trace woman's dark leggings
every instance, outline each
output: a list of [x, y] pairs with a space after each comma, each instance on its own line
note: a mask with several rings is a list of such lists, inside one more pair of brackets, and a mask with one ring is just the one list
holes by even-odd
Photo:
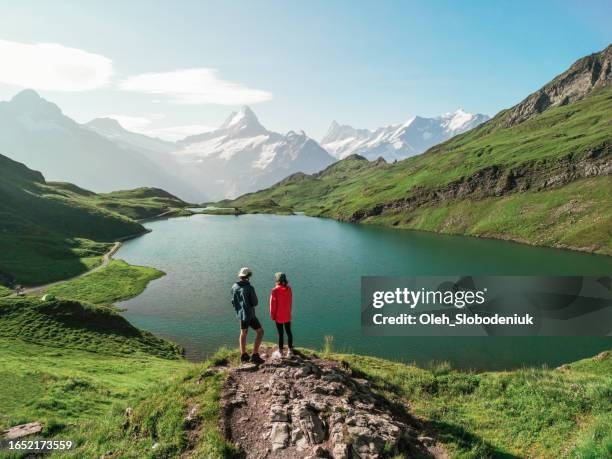
[[284, 341], [283, 326], [287, 335], [288, 341], [288, 346], [290, 349], [293, 348], [293, 338], [291, 330], [291, 322], [283, 323], [276, 323], [277, 330], [278, 334], [278, 344], [279, 350], [282, 350], [284, 345]]

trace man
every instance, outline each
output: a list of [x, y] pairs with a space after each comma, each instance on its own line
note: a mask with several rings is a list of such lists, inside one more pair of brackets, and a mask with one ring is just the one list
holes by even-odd
[[[238, 274], [240, 280], [232, 286], [232, 303], [236, 311], [237, 316], [240, 321], [240, 340], [239, 340], [242, 364], [249, 361], [256, 364], [260, 364], [264, 362], [259, 355], [259, 349], [263, 338], [264, 332], [259, 321], [255, 315], [255, 308], [259, 302], [254, 289], [250, 282], [252, 271], [247, 267], [243, 267]], [[256, 332], [256, 337], [253, 350], [253, 354], [250, 358], [246, 350], [246, 341], [249, 327], [253, 328]]]

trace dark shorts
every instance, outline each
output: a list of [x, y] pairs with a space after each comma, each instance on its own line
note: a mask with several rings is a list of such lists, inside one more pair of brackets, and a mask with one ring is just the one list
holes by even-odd
[[247, 329], [250, 327], [254, 329], [255, 330], [262, 328], [260, 323], [258, 319], [255, 317], [245, 321], [240, 320], [240, 328], [243, 329]]

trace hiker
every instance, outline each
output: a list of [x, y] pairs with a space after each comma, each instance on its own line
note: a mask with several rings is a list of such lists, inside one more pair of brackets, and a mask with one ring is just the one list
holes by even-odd
[[273, 321], [275, 322], [278, 334], [278, 349], [272, 355], [273, 358], [281, 358], [284, 345], [284, 332], [286, 332], [288, 341], [288, 346], [287, 357], [291, 357], [294, 355], [293, 350], [293, 338], [291, 328], [292, 291], [287, 279], [285, 273], [279, 272], [275, 274], [276, 285], [271, 292], [270, 301], [270, 314]]
[[[255, 308], [259, 302], [254, 289], [250, 282], [252, 272], [248, 267], [244, 267], [238, 272], [239, 281], [232, 286], [232, 303], [236, 311], [237, 316], [240, 321], [240, 337], [239, 341], [241, 356], [241, 362], [245, 363], [249, 361], [256, 364], [260, 364], [264, 362], [259, 353], [259, 349], [264, 335], [264, 331], [259, 321], [255, 315]], [[253, 349], [253, 353], [250, 359], [246, 349], [246, 341], [249, 327], [253, 328], [256, 332], [256, 337]]]

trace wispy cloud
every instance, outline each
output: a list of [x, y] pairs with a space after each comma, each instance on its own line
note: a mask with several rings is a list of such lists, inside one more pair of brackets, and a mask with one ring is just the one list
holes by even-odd
[[104, 56], [54, 43], [43, 43], [29, 44], [10, 41], [0, 40], [0, 82], [17, 86], [43, 90], [72, 91], [83, 91], [90, 90], [105, 86], [109, 83], [113, 72], [112, 60]]
[[142, 133], [149, 133], [153, 119], [161, 119], [165, 117], [162, 115], [137, 116], [118, 114], [108, 114], [101, 117], [106, 118], [111, 118], [117, 121], [124, 128], [130, 131]]
[[158, 137], [165, 140], [174, 141], [182, 139], [188, 136], [202, 133], [214, 130], [215, 128], [210, 126], [197, 124], [189, 125], [158, 127], [153, 126], [154, 122], [165, 118], [164, 114], [148, 114], [145, 116], [138, 116], [118, 114], [110, 114], [102, 116], [104, 117], [115, 119], [121, 126], [130, 131], [143, 134], [154, 137]]
[[152, 134], [163, 139], [173, 141], [180, 140], [188, 136], [193, 135], [199, 134], [211, 131], [215, 129], [214, 127], [203, 125], [195, 124], [193, 125], [174, 126], [159, 128], [153, 130]]
[[164, 96], [169, 97], [171, 101], [182, 104], [196, 104], [237, 105], [252, 104], [269, 100], [273, 97], [269, 91], [250, 88], [241, 84], [223, 80], [218, 75], [218, 70], [209, 68], [195, 68], [158, 73], [146, 73], [129, 77], [119, 83], [119, 88], [124, 90]]

